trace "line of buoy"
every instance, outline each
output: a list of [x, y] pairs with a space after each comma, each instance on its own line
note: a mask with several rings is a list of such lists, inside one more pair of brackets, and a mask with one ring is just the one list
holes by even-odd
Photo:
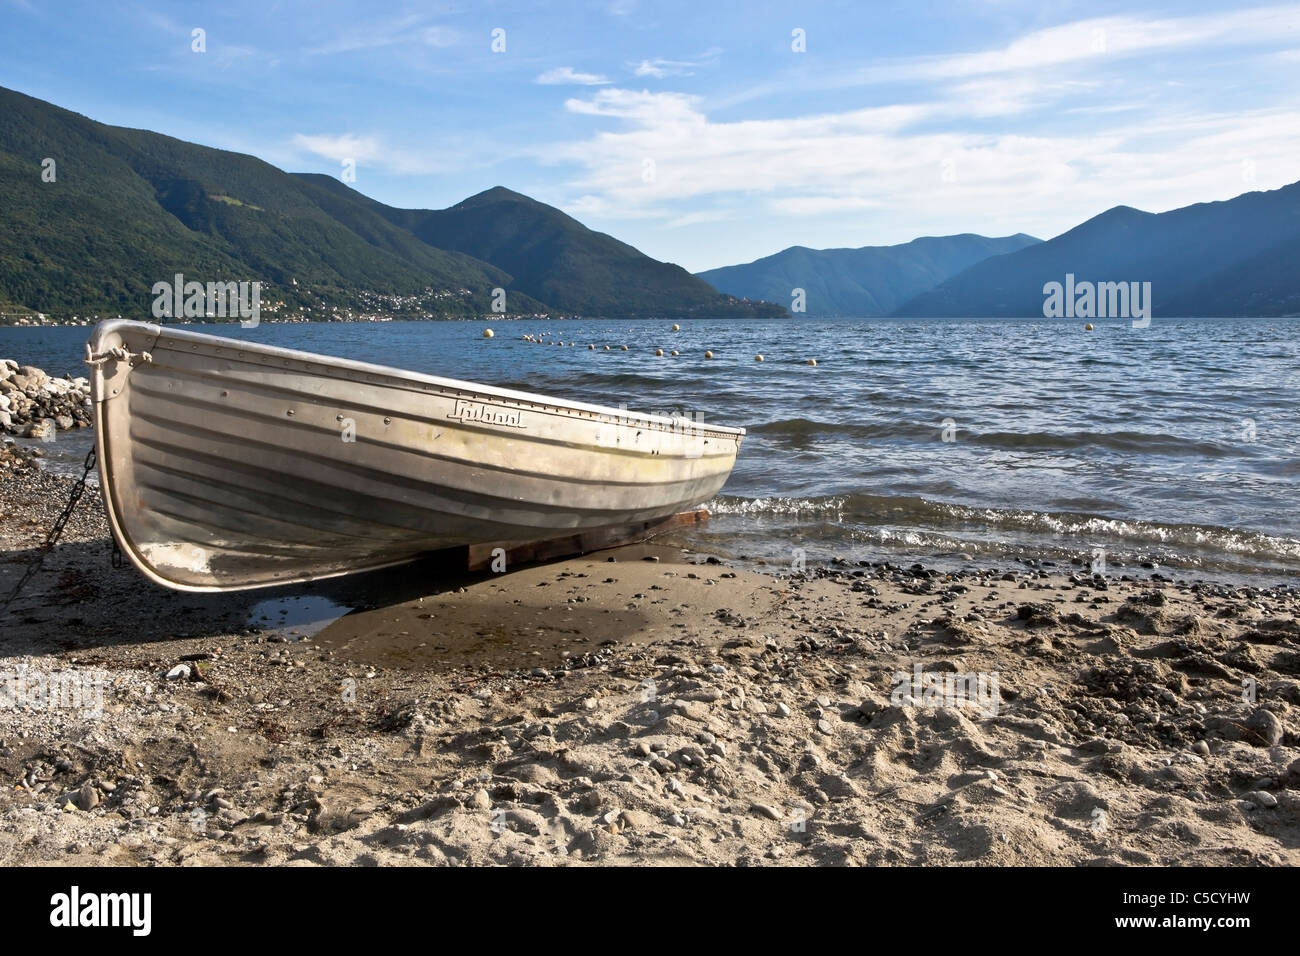
[[[529, 334], [523, 334], [521, 340], [539, 344], [566, 346], [565, 341], [544, 340]], [[483, 330], [483, 337], [489, 339], [494, 337], [494, 331], [489, 328]], [[812, 368], [818, 366], [818, 359], [810, 358], [804, 363]], [[754, 355], [754, 361], [760, 363], [765, 362], [765, 357], [762, 353]], [[706, 350], [703, 357], [707, 360], [711, 360], [715, 357], [712, 350]], [[656, 357], [664, 357], [665, 351], [661, 348], [656, 348], [655, 353]], [[1093, 323], [1087, 323], [1084, 331], [1094, 331]], [[675, 357], [680, 355], [679, 350], [673, 349], [669, 354]], [[595, 351], [597, 347], [593, 344], [587, 344], [588, 351]], [[630, 351], [629, 346], [624, 344], [620, 346], [620, 351]], [[610, 345], [603, 345], [603, 351], [611, 351]], [[575, 347], [577, 342], [567, 342], [568, 347]], [[673, 331], [679, 330], [679, 326], [673, 325]]]

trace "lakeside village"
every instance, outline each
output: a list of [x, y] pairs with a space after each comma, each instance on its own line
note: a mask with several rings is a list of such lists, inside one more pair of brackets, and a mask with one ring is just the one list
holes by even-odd
[[[263, 300], [260, 304], [260, 321], [275, 323], [345, 322], [384, 322], [406, 319], [491, 319], [497, 321], [516, 319], [563, 319], [580, 317], [542, 313], [460, 312], [437, 308], [450, 300], [467, 299], [475, 294], [471, 289], [440, 290], [431, 287], [409, 296], [363, 290], [356, 294], [357, 306], [353, 308], [325, 302], [306, 289], [300, 292], [318, 301], [292, 307], [283, 300]], [[45, 313], [10, 304], [0, 304], [0, 326], [39, 327], [62, 326], [92, 326], [103, 320], [128, 318], [157, 322], [146, 304], [136, 313]], [[184, 325], [215, 321], [237, 321], [237, 317], [223, 320], [209, 309], [209, 316], [200, 319], [167, 318], [167, 324]], [[299, 285], [296, 279], [290, 281], [295, 288]]]

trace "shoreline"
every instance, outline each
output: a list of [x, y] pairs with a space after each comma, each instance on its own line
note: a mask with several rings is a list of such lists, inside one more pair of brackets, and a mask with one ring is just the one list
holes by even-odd
[[[0, 859], [8, 863], [207, 864], [697, 863], [715, 865], [908, 864], [1300, 864], [1300, 599], [1293, 590], [1108, 579], [1080, 584], [1061, 573], [810, 565], [804, 575], [762, 575], [660, 543], [487, 574], [441, 578], [425, 565], [309, 586], [223, 596], [169, 593], [110, 563], [101, 501], [87, 494], [55, 551], [8, 617], [0, 673], [101, 680], [103, 709], [0, 706]], [[0, 585], [6, 594], [66, 497], [68, 478], [23, 468], [0, 485]], [[984, 679], [982, 699], [925, 701], [964, 675]], [[898, 696], [917, 666], [935, 683]]]

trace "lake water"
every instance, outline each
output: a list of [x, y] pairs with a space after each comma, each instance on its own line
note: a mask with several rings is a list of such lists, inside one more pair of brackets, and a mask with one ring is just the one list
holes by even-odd
[[[1100, 548], [1109, 567], [1145, 561], [1207, 575], [1261, 572], [1272, 580], [1295, 579], [1300, 562], [1300, 319], [1208, 320], [1155, 318], [1145, 330], [1102, 320], [1091, 333], [1077, 320], [802, 320], [687, 322], [674, 334], [670, 322], [553, 321], [364, 323], [201, 327], [197, 330], [636, 410], [690, 412], [706, 421], [749, 428], [735, 472], [693, 543], [726, 554], [788, 563], [800, 547], [811, 563], [831, 558], [1009, 565], [1018, 558], [1092, 562]], [[78, 376], [86, 328], [0, 329], [0, 356]], [[66, 465], [84, 456], [88, 436], [62, 435], [48, 450]], [[522, 342], [524, 334], [577, 343], [573, 347]], [[497, 331], [490, 341], [480, 335], [488, 323]]]

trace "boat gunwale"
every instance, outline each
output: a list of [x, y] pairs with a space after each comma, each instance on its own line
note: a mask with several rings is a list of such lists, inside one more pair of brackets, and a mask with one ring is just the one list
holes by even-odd
[[561, 413], [574, 411], [595, 416], [615, 425], [647, 424], [675, 430], [686, 428], [698, 434], [712, 434], [739, 439], [746, 435], [746, 429], [732, 426], [698, 424], [691, 419], [670, 417], [567, 400], [560, 400], [537, 394], [423, 373], [351, 359], [260, 343], [246, 343], [241, 340], [127, 319], [113, 319], [100, 322], [94, 328], [89, 345], [94, 352], [102, 352], [105, 338], [115, 334], [138, 332], [155, 337], [152, 348], [174, 348], [164, 340], [171, 337], [213, 350], [235, 349], [239, 361], [250, 361], [249, 355], [279, 362], [292, 362], [307, 366], [303, 371], [313, 372], [312, 365], [325, 366], [320, 371], [340, 370], [358, 375], [381, 376], [394, 381], [385, 382], [362, 381], [357, 384], [400, 387], [416, 384], [490, 399], [495, 398]]

